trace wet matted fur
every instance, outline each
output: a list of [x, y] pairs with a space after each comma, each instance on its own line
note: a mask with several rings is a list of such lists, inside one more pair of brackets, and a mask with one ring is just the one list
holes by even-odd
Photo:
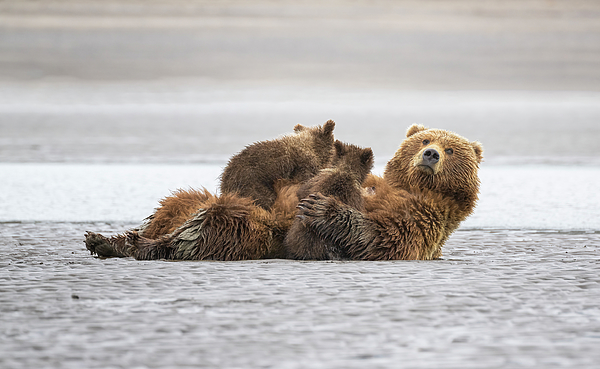
[[130, 231], [108, 238], [92, 232], [86, 234], [86, 247], [92, 252], [104, 257], [121, 256], [131, 256], [140, 260], [166, 259], [179, 260], [245, 260], [279, 256], [283, 236], [274, 213], [265, 210], [255, 205], [252, 200], [232, 195], [210, 196], [198, 212], [194, 214], [181, 226], [171, 233], [153, 239], [145, 237], [136, 231]]

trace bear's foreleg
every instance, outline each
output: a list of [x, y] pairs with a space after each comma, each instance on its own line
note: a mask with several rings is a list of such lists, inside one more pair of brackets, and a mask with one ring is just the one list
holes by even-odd
[[332, 243], [338, 248], [347, 252], [351, 259], [358, 260], [430, 260], [441, 256], [441, 246], [444, 240], [442, 230], [439, 226], [443, 214], [414, 198], [409, 201], [418, 202], [419, 207], [412, 203], [412, 209], [419, 208], [420, 211], [410, 211], [405, 209], [383, 210], [376, 213], [365, 214], [342, 203], [333, 198], [324, 196], [320, 194], [313, 195], [300, 201], [298, 208], [298, 216], [303, 224], [327, 241]]
[[286, 251], [286, 257], [297, 260], [343, 260], [348, 259], [346, 253], [334, 244], [323, 240], [315, 231], [305, 226], [299, 219], [295, 221], [286, 235], [284, 242], [284, 247]]
[[338, 250], [340, 254], [347, 255], [352, 259], [360, 259], [361, 251], [366, 249], [375, 241], [376, 235], [370, 221], [359, 211], [331, 197], [327, 197], [320, 194], [312, 194], [299, 202], [297, 218], [310, 230], [314, 232], [333, 248]]

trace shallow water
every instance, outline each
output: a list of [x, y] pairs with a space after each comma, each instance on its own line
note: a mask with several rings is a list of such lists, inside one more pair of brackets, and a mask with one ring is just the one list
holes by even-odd
[[594, 368], [600, 361], [600, 307], [600, 233], [591, 231], [457, 230], [446, 246], [444, 259], [431, 262], [301, 262], [280, 260], [237, 262], [140, 262], [129, 258], [101, 260], [90, 256], [83, 246], [82, 233], [88, 229], [109, 233], [132, 227], [132, 223], [39, 223], [0, 223], [0, 366], [4, 368], [196, 367], [361, 368], [405, 367], [414, 368], [577, 367]]
[[[96, 221], [116, 221], [139, 222], [152, 213], [160, 198], [168, 196], [173, 189], [193, 187], [204, 187], [214, 192], [218, 187], [218, 177], [225, 163], [215, 164], [97, 164], [93, 165], [57, 163], [0, 163], [0, 201], [3, 205], [0, 209], [0, 221], [60, 221], [73, 222]], [[600, 230], [600, 193], [595, 189], [600, 180], [600, 166], [579, 167], [540, 165], [517, 166], [511, 165], [488, 165], [484, 163], [480, 171], [482, 184], [479, 203], [474, 214], [463, 223], [462, 227], [468, 229], [494, 228], [511, 229], [596, 230]], [[382, 174], [382, 167], [376, 167], [374, 173]]]
[[600, 165], [600, 124], [600, 91], [409, 91], [379, 88], [355, 88], [284, 85], [267, 86], [236, 83], [217, 83], [191, 79], [183, 81], [108, 82], [38, 81], [23, 83], [0, 82], [0, 162], [132, 163], [190, 163], [223, 162], [251, 142], [269, 139], [291, 132], [295, 124], [316, 125], [332, 119], [336, 122], [335, 135], [339, 140], [373, 148], [377, 165], [384, 165], [397, 149], [409, 126], [414, 123], [454, 131], [472, 140], [484, 143], [486, 163], [586, 165]]

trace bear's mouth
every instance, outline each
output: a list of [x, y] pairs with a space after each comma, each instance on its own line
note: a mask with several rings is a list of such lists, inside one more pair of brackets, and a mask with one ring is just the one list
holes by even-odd
[[420, 164], [416, 167], [426, 174], [431, 175], [435, 174], [435, 170], [431, 166], [424, 164]]

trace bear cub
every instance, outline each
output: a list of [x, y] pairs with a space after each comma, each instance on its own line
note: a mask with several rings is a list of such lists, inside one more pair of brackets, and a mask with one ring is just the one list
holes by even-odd
[[230, 159], [220, 178], [220, 188], [222, 194], [234, 194], [254, 200], [256, 204], [267, 210], [271, 208], [277, 197], [275, 185], [284, 181], [290, 184], [299, 184], [311, 178], [329, 163], [333, 153], [334, 133], [335, 121], [329, 120], [322, 126], [306, 127], [299, 124], [295, 126], [294, 133], [277, 139], [258, 142], [248, 146]]
[[[299, 200], [316, 193], [335, 198], [341, 202], [355, 209], [362, 211], [364, 207], [363, 192], [362, 184], [372, 169], [374, 160], [372, 150], [368, 148], [361, 148], [357, 146], [336, 141], [334, 145], [335, 153], [328, 168], [322, 169], [317, 175], [300, 186], [297, 193]], [[284, 240], [284, 245], [288, 258], [302, 260], [341, 260], [349, 258], [344, 251], [323, 240], [312, 230], [303, 224], [299, 216], [294, 221]]]

